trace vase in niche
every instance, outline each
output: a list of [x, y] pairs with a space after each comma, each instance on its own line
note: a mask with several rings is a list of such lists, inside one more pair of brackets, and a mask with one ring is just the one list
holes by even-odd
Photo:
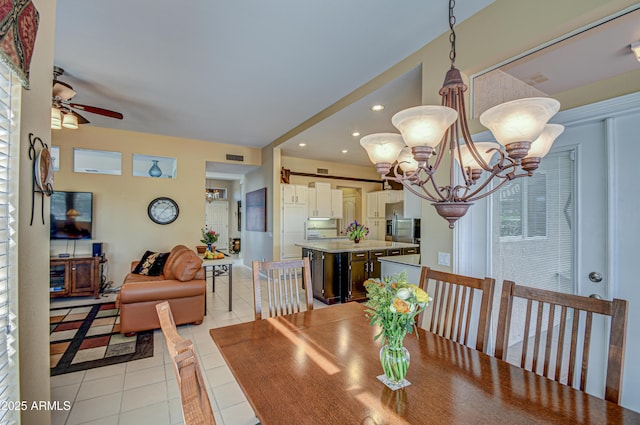
[[153, 163], [148, 172], [151, 177], [160, 177], [162, 174], [162, 172], [159, 166], [158, 165], [158, 160], [152, 160], [152, 164]]
[[398, 386], [403, 382], [406, 376], [410, 362], [410, 353], [401, 343], [383, 345], [380, 351], [380, 361], [386, 378], [392, 386]]

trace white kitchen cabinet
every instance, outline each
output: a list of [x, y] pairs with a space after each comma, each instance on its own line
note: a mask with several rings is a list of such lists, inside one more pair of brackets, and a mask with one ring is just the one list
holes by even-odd
[[297, 205], [306, 206], [307, 202], [307, 195], [308, 187], [301, 185], [284, 184], [281, 186], [282, 190], [282, 200], [284, 205]]
[[343, 194], [342, 190], [338, 189], [331, 189], [331, 207], [332, 211], [331, 218], [342, 219], [343, 217]]
[[367, 193], [367, 218], [385, 218], [385, 207], [387, 203], [403, 202], [403, 192], [394, 190], [386, 190]]
[[301, 248], [295, 245], [295, 243], [304, 241], [305, 237], [305, 227], [307, 216], [307, 211], [306, 206], [300, 205], [283, 205], [282, 209], [281, 244], [281, 259], [294, 258], [301, 258], [302, 253]]
[[369, 240], [385, 240], [385, 235], [386, 231], [385, 230], [386, 220], [383, 218], [367, 218], [367, 225], [369, 228], [369, 234], [366, 238]]
[[310, 186], [307, 190], [307, 206], [308, 204], [309, 217], [324, 218], [332, 218], [332, 206], [331, 202], [332, 198], [332, 194], [331, 185], [328, 183], [315, 182], [310, 184]]

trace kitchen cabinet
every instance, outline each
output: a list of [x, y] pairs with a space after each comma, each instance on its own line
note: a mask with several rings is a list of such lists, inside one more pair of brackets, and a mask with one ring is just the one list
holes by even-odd
[[347, 257], [345, 253], [328, 253], [303, 247], [302, 252], [303, 257], [308, 257], [310, 261], [313, 297], [327, 304], [332, 304], [342, 302], [341, 293], [340, 282], [345, 280], [346, 270], [346, 261]]
[[378, 250], [354, 252], [349, 253], [349, 265], [348, 286], [345, 301], [363, 301], [367, 299], [364, 283], [369, 278], [381, 278], [381, 264], [376, 258], [387, 256], [387, 250]]
[[386, 190], [367, 193], [367, 217], [372, 218], [385, 218], [385, 207], [387, 203], [393, 203], [403, 201], [403, 192], [398, 190]]
[[282, 191], [282, 203], [285, 205], [296, 205], [307, 206], [307, 193], [308, 189], [307, 186], [287, 184], [281, 185]]
[[420, 248], [418, 247], [414, 247], [410, 248], [402, 248], [402, 255], [417, 254], [421, 253], [420, 252]]
[[343, 217], [343, 194], [342, 190], [338, 189], [331, 189], [331, 207], [332, 211], [331, 218], [342, 219]]
[[101, 283], [101, 275], [100, 271], [101, 257], [84, 257], [78, 258], [50, 259], [50, 297], [57, 297], [86, 296], [92, 295], [97, 299]]
[[369, 228], [369, 234], [366, 239], [373, 240], [385, 240], [386, 228], [386, 220], [383, 218], [367, 218], [367, 225]]
[[342, 218], [343, 211], [342, 210], [342, 190], [336, 189], [331, 189], [330, 183], [316, 182], [310, 184], [310, 186], [307, 190], [307, 198], [308, 216], [318, 218]]

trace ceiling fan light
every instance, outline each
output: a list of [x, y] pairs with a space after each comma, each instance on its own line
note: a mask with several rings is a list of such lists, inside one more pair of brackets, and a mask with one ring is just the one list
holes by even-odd
[[73, 129], [78, 129], [78, 120], [76, 116], [72, 114], [64, 114], [63, 117], [62, 125], [64, 128]]
[[456, 110], [445, 106], [426, 105], [406, 109], [395, 114], [392, 118], [393, 125], [400, 130], [407, 146], [411, 147], [424, 146], [428, 146], [435, 148], [441, 141], [447, 129], [456, 121], [458, 114]]
[[547, 124], [540, 135], [532, 144], [526, 158], [543, 158], [550, 150], [555, 140], [564, 130], [564, 126], [559, 124]]
[[52, 121], [51, 124], [51, 129], [58, 130], [62, 129], [62, 125], [61, 122], [56, 122]]
[[[460, 155], [462, 159], [462, 168], [469, 168], [472, 170], [482, 170], [483, 168], [474, 158], [468, 146], [465, 144], [460, 146]], [[498, 144], [491, 142], [480, 142], [474, 144], [482, 160], [487, 164], [489, 164], [492, 158], [496, 154], [495, 150], [491, 151], [490, 149], [499, 148]], [[458, 156], [454, 155], [454, 156], [458, 163]]]
[[56, 123], [59, 124], [61, 123], [61, 113], [59, 109], [55, 107], [52, 107], [51, 110], [51, 121], [52, 125]]
[[373, 164], [389, 164], [389, 168], [395, 161], [403, 147], [405, 146], [401, 135], [394, 133], [376, 133], [361, 138], [360, 142], [361, 146], [365, 149], [370, 159]]
[[504, 146], [517, 142], [531, 142], [537, 138], [541, 133], [544, 127], [551, 117], [557, 113], [560, 107], [560, 103], [556, 100], [551, 98], [537, 97], [520, 99], [504, 103], [493, 107], [481, 114], [480, 119], [481, 124], [490, 129], [498, 142]]

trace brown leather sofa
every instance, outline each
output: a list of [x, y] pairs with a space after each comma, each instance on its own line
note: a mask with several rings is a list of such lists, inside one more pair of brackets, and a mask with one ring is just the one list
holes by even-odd
[[[120, 310], [120, 333], [131, 335], [136, 332], [160, 328], [160, 325], [155, 305], [163, 301], [168, 300], [176, 325], [189, 323], [201, 324], [204, 318], [206, 290], [205, 273], [202, 267], [202, 259], [193, 251], [183, 245], [177, 245], [171, 251], [163, 268], [161, 276], [152, 276], [130, 273], [125, 277], [124, 282], [118, 295], [116, 303]], [[138, 262], [134, 261], [131, 266], [133, 271]]]

